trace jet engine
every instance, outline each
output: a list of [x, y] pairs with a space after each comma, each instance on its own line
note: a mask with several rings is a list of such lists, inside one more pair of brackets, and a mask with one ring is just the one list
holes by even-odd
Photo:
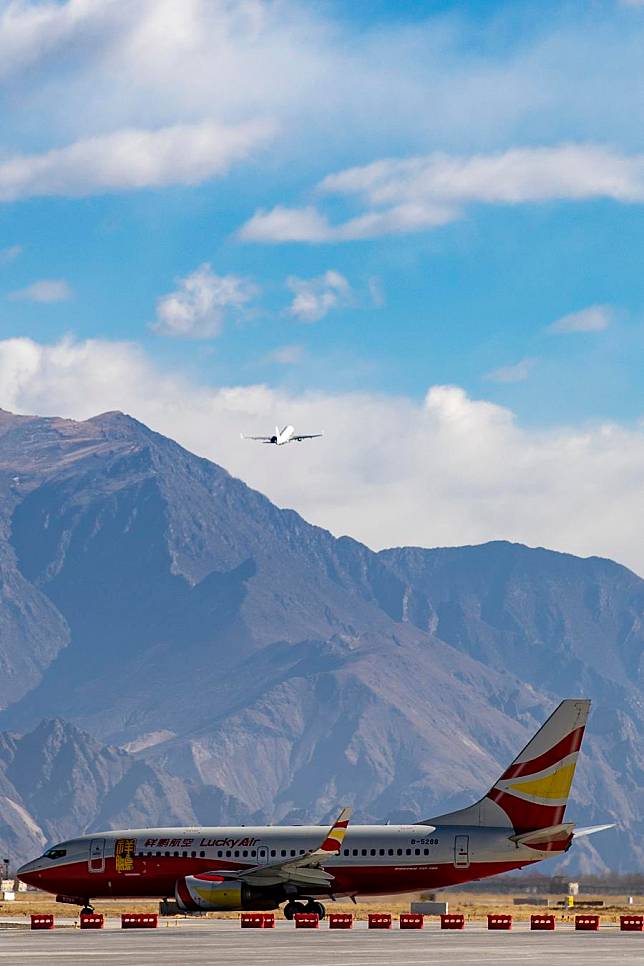
[[271, 896], [263, 890], [254, 889], [245, 883], [238, 880], [230, 880], [216, 874], [206, 873], [177, 879], [175, 886], [175, 896], [178, 907], [184, 911], [262, 910], [276, 908], [279, 903], [276, 897]]

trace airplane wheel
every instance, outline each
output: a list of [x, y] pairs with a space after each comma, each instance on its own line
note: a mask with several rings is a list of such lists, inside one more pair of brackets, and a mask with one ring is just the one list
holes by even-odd
[[288, 901], [284, 907], [283, 912], [284, 915], [287, 920], [292, 920], [296, 913], [301, 913], [308, 911], [306, 906], [302, 903], [293, 901]]
[[309, 900], [305, 907], [305, 912], [310, 913], [317, 914], [320, 920], [322, 920], [325, 918], [326, 912], [325, 906], [321, 903], [317, 901], [313, 900]]

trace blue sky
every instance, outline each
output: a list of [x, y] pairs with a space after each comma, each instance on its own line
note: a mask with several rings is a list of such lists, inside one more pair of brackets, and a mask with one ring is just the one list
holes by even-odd
[[[558, 458], [580, 437], [595, 440], [588, 460], [602, 459], [606, 425], [640, 453], [642, 423], [644, 159], [640, 126], [644, 5], [636, 2], [422, 2], [229, 3], [218, 0], [68, 0], [57, 2], [0, 1], [0, 337], [5, 350], [1, 405], [85, 417], [87, 406], [131, 409], [309, 515], [338, 531], [355, 519], [355, 503], [306, 499], [282, 489], [234, 450], [220, 450], [161, 416], [173, 407], [171, 394], [154, 414], [129, 392], [127, 364], [106, 393], [73, 395], [79, 361], [62, 363], [56, 346], [96, 346], [135, 357], [151, 380], [203, 400], [230, 389], [244, 426], [324, 416], [324, 402], [343, 426], [366, 398], [392, 412], [424, 413], [431, 386], [457, 386], [467, 399], [495, 406], [524, 434], [526, 454], [541, 446], [541, 469], [550, 463], [552, 439], [565, 440]], [[508, 497], [502, 484], [485, 527], [459, 517], [453, 529], [422, 535], [429, 543], [506, 536], [634, 560], [637, 554], [583, 526], [584, 538], [557, 537], [557, 520], [536, 531], [500, 511]], [[381, 541], [367, 522], [359, 534], [373, 544], [411, 540], [405, 524], [394, 520]], [[369, 452], [351, 480], [357, 491], [373, 468]], [[16, 338], [40, 360], [32, 371], [16, 353]], [[633, 500], [639, 463], [625, 471]], [[625, 474], [616, 455], [611, 473]], [[314, 396], [321, 409], [305, 408]]]

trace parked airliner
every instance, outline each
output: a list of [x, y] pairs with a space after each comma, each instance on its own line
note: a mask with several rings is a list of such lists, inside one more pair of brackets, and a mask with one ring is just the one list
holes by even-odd
[[413, 824], [349, 826], [350, 809], [344, 808], [330, 830], [305, 826], [162, 828], [99, 832], [58, 843], [18, 871], [18, 877], [26, 883], [56, 894], [59, 901], [78, 904], [90, 910], [92, 898], [165, 897], [174, 895], [180, 908], [189, 912], [225, 910], [268, 910], [285, 903], [284, 914], [289, 919], [298, 911], [326, 912], [320, 899], [410, 892], [454, 885], [530, 865], [567, 851], [576, 837], [612, 827], [608, 825], [579, 829], [563, 819], [589, 709], [589, 700], [564, 700], [485, 796], [471, 806]]
[[324, 435], [323, 433], [309, 434], [296, 434], [293, 426], [287, 425], [281, 429], [276, 426], [274, 435], [268, 436], [247, 436], [241, 433], [241, 438], [258, 441], [269, 444], [274, 444], [279, 446], [294, 442], [299, 442], [306, 439], [320, 438]]

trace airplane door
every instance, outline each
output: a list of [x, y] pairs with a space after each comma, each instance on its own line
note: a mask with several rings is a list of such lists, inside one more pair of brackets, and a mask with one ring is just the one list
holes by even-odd
[[105, 839], [93, 839], [90, 841], [88, 862], [88, 871], [91, 873], [102, 873], [105, 868]]
[[469, 849], [469, 835], [456, 835], [454, 839], [454, 866], [457, 868], [468, 868], [470, 864]]
[[269, 849], [266, 847], [259, 847], [257, 850], [257, 865], [267, 864], [269, 860]]

